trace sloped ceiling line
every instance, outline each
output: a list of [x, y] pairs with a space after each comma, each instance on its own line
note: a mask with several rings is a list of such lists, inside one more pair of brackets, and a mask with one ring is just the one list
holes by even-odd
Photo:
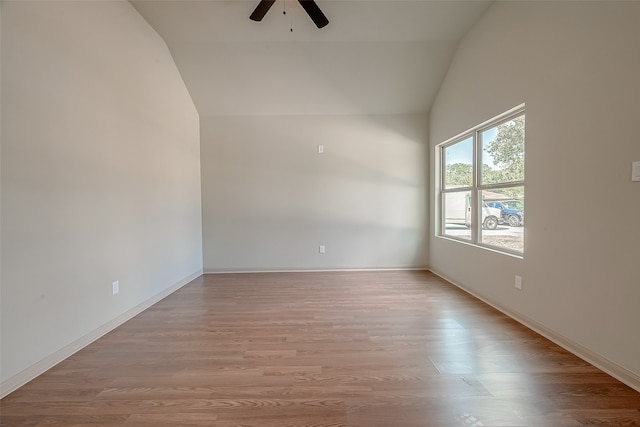
[[[255, 1], [235, 0], [231, 1], [139, 0], [130, 2], [167, 43], [201, 116], [367, 114], [421, 114], [429, 111], [459, 40], [492, 3], [488, 1], [418, 1], [317, 0], [332, 24], [319, 31], [301, 10], [298, 16], [284, 18], [280, 13], [267, 14], [261, 23], [253, 22], [248, 17], [257, 5]], [[290, 19], [296, 19], [295, 31], [290, 33]]]

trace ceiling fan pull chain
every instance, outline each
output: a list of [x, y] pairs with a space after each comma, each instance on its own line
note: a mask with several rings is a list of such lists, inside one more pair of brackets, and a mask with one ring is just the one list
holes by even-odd
[[[289, 16], [290, 20], [290, 32], [293, 32], [293, 14], [292, 12]], [[283, 0], [283, 4], [284, 2], [286, 5], [287, 0]], [[286, 13], [285, 11], [284, 13]]]

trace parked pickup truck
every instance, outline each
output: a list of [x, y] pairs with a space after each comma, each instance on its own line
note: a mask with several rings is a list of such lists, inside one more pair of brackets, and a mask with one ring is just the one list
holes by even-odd
[[501, 223], [506, 223], [510, 226], [515, 227], [524, 225], [524, 209], [521, 201], [515, 200], [507, 200], [505, 201], [487, 201], [486, 204], [490, 207], [499, 209], [501, 213], [500, 218]]

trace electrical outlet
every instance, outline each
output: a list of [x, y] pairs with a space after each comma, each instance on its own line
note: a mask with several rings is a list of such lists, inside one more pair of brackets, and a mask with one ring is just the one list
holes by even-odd
[[116, 281], [112, 282], [112, 294], [115, 295], [119, 293], [119, 281]]
[[325, 153], [324, 152], [324, 146], [322, 145], [318, 145], [317, 148], [319, 154]]
[[320, 245], [319, 248], [319, 252], [320, 254], [324, 254], [325, 252], [325, 245]]
[[515, 288], [519, 290], [522, 290], [522, 277], [517, 275], [515, 277]]

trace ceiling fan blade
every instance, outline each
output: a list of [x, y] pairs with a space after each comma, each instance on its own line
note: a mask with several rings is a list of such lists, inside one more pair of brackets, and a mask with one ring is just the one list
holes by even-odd
[[326, 17], [315, 2], [314, 0], [298, 0], [309, 16], [318, 28], [322, 28], [328, 24], [329, 22]]
[[275, 3], [275, 0], [261, 0], [256, 8], [250, 16], [250, 19], [256, 21], [261, 21], [274, 3]]

